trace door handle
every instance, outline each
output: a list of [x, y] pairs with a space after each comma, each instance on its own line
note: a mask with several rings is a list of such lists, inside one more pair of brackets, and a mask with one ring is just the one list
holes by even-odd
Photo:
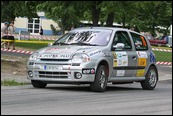
[[133, 56], [132, 59], [135, 60], [137, 59], [136, 56]]

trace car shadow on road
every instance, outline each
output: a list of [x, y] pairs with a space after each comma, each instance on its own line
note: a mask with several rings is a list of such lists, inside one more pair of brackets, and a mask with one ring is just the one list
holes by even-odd
[[[86, 86], [82, 85], [81, 86], [75, 85], [66, 85], [60, 86], [54, 85], [56, 86], [48, 86], [44, 89], [58, 90], [67, 91], [76, 91], [76, 92], [80, 91], [81, 93], [81, 91], [86, 92], [92, 92], [89, 85], [84, 85]], [[113, 85], [109, 85], [106, 90], [105, 92], [114, 91], [131, 91], [140, 90], [144, 90], [140, 87], [131, 87], [123, 86], [125, 87], [121, 86], [115, 85], [117, 86]]]

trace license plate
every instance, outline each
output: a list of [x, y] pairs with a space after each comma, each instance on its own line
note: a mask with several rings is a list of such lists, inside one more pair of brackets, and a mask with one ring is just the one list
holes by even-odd
[[44, 65], [44, 70], [58, 70], [62, 69], [62, 66], [60, 65]]

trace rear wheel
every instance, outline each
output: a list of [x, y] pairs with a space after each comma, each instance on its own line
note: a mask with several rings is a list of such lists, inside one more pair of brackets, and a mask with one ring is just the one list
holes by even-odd
[[33, 86], [33, 87], [38, 88], [45, 88], [47, 85], [48, 84], [40, 81], [32, 80], [31, 81], [31, 82]]
[[92, 91], [100, 92], [104, 92], [106, 90], [107, 84], [107, 77], [108, 79], [105, 68], [103, 65], [100, 65], [98, 68], [98, 69], [95, 76], [95, 81], [92, 83], [90, 85]]
[[153, 66], [151, 66], [148, 71], [146, 75], [146, 77], [145, 81], [142, 81], [141, 84], [142, 88], [148, 90], [153, 90], [155, 87], [157, 83], [158, 79], [158, 74], [157, 69]]

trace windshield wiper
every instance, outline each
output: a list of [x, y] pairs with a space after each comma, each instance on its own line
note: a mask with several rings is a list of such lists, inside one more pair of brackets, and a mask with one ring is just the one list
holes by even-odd
[[71, 45], [82, 45], [95, 46], [99, 46], [97, 44], [93, 44], [87, 43], [79, 42], [77, 43], [71, 43]]
[[52, 45], [69, 45], [71, 44], [60, 42], [59, 43], [55, 43]]

